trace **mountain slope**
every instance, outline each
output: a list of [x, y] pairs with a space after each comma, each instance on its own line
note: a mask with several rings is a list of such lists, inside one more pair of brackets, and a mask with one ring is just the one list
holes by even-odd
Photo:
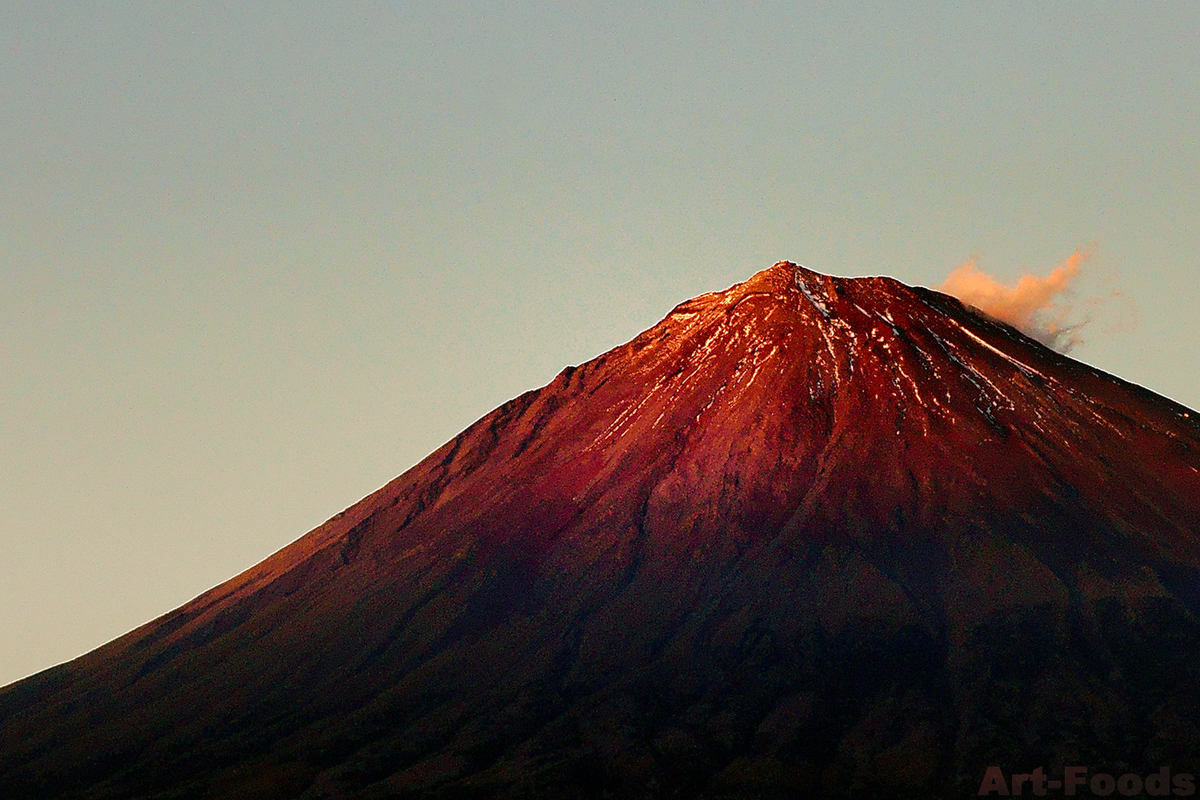
[[1200, 428], [1190, 410], [1068, 359], [938, 293], [882, 278], [836, 280], [783, 261], [742, 284], [683, 303], [639, 337], [496, 409], [402, 476], [254, 568], [103, 648], [0, 691], [0, 794], [6, 797], [591, 796], [751, 796], [976, 791], [987, 764], [1023, 771], [1072, 763], [1136, 770], [1200, 765]]

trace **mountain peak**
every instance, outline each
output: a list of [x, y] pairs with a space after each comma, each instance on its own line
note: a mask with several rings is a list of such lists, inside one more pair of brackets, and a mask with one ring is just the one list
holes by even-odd
[[939, 293], [884, 278], [833, 278], [783, 260], [737, 285], [686, 301], [637, 337], [496, 408], [404, 474], [249, 571], [94, 652], [0, 691], [0, 794], [7, 798], [206, 797], [719, 796], [956, 796], [971, 794], [999, 752], [1021, 757], [1007, 766], [1122, 763], [1139, 774], [1194, 761], [1200, 752], [1200, 429], [1189, 410], [1058, 354]]
[[816, 272], [796, 263], [786, 260], [781, 260], [752, 276], [744, 285], [750, 286], [760, 284], [770, 285], [783, 291], [789, 284], [794, 288], [798, 288], [806, 286], [831, 286], [836, 279], [830, 276]]
[[865, 308], [881, 310], [904, 297], [911, 297], [913, 290], [898, 281], [884, 277], [838, 278], [815, 271], [791, 261], [781, 260], [754, 275], [745, 282], [734, 286], [728, 291], [740, 294], [760, 292], [778, 295], [782, 298], [799, 294], [827, 321], [838, 315], [847, 296], [857, 304], [860, 312]]

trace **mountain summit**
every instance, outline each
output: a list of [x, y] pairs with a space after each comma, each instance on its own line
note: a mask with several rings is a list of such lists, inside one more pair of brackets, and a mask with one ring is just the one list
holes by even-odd
[[688, 300], [640, 336], [497, 408], [401, 476], [257, 566], [94, 652], [0, 690], [0, 796], [10, 798], [757, 797], [959, 797], [976, 794], [989, 765], [1020, 774], [1084, 764], [1096, 772], [1200, 772], [1200, 431], [1195, 412], [1055, 352], [948, 296], [885, 278], [838, 279], [784, 261], [729, 289]]

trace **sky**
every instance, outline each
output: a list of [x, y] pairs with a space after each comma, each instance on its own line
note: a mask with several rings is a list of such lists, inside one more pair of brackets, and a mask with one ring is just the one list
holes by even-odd
[[252, 565], [395, 477], [495, 406], [632, 337], [690, 296], [727, 287], [784, 258], [832, 275], [885, 275], [934, 288], [966, 263], [1010, 286], [1025, 274], [1044, 276], [1084, 252], [1068, 301], [1082, 327], [1071, 356], [1200, 409], [1197, 266], [1200, 262], [1200, 10], [1195, 3], [886, 3], [198, 3], [38, 2], [0, 4], [0, 685], [77, 656], [175, 607]]

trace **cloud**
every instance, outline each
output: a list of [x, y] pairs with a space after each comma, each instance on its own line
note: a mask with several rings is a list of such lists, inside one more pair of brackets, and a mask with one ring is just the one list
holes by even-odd
[[1044, 277], [1025, 273], [1013, 287], [1007, 286], [977, 268], [977, 259], [972, 259], [953, 271], [938, 290], [951, 295], [989, 315], [1012, 325], [1028, 335], [1061, 352], [1067, 352], [1080, 343], [1079, 331], [1089, 320], [1088, 316], [1072, 321], [1076, 311], [1070, 286], [1079, 274], [1081, 262], [1088, 257], [1087, 253], [1077, 251]]

